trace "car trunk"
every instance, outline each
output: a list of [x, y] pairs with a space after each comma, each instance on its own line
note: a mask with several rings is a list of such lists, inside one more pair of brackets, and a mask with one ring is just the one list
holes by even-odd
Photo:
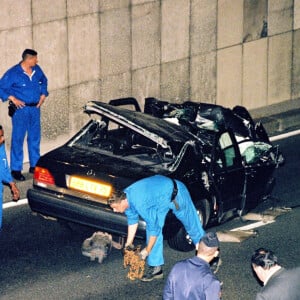
[[66, 180], [66, 175], [77, 175], [100, 179], [104, 181], [112, 184], [116, 187], [122, 189], [130, 183], [138, 179], [152, 175], [160, 169], [159, 172], [163, 174], [167, 174], [168, 170], [163, 168], [161, 165], [153, 163], [151, 164], [140, 164], [127, 157], [105, 154], [103, 150], [102, 154], [75, 147], [63, 146], [47, 154], [40, 159], [38, 165], [49, 170], [54, 177], [56, 185], [63, 188], [67, 187]]

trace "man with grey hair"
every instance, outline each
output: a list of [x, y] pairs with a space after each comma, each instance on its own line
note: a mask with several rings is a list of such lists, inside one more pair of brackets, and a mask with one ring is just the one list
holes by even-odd
[[210, 267], [209, 263], [219, 255], [219, 241], [216, 233], [208, 232], [201, 240], [199, 244], [197, 254], [192, 258], [181, 261], [174, 265], [169, 275], [164, 288], [163, 297], [164, 300], [177, 300], [188, 299], [211, 300], [218, 300], [221, 296], [221, 286], [220, 282], [213, 273]]

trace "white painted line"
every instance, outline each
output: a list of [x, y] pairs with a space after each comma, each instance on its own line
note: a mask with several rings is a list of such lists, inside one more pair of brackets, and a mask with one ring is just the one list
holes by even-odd
[[283, 139], [296, 135], [300, 134], [300, 130], [296, 130], [294, 131], [293, 131], [282, 134], [276, 136], [270, 137], [270, 141], [273, 141], [271, 142]]
[[263, 226], [270, 224], [275, 222], [275, 220], [271, 220], [271, 221], [264, 222], [262, 221], [256, 222], [251, 224], [236, 228], [229, 230], [231, 231], [248, 230], [249, 230]]
[[7, 203], [4, 203], [3, 205], [3, 209], [14, 207], [23, 205], [28, 204], [28, 202], [27, 198], [23, 198], [25, 199], [21, 199], [17, 202], [12, 201]]

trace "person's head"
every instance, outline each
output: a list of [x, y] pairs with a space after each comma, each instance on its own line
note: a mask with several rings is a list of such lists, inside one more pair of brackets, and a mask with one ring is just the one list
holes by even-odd
[[200, 257], [208, 262], [212, 261], [215, 258], [219, 255], [219, 241], [216, 233], [212, 232], [207, 232], [201, 239], [198, 246], [197, 256]]
[[0, 145], [4, 144], [5, 141], [4, 132], [2, 125], [0, 125]]
[[38, 62], [37, 56], [38, 54], [35, 50], [31, 49], [25, 49], [22, 54], [22, 63], [24, 63], [30, 67], [31, 67], [35, 66]]
[[269, 275], [269, 274], [275, 266], [278, 266], [278, 260], [276, 255], [271, 251], [263, 248], [258, 248], [253, 254], [251, 258], [251, 262], [253, 269], [258, 277], [263, 283], [265, 280]]
[[113, 191], [111, 195], [108, 199], [107, 202], [113, 210], [115, 212], [123, 213], [128, 207], [128, 203], [126, 195], [123, 191], [115, 190], [117, 191]]

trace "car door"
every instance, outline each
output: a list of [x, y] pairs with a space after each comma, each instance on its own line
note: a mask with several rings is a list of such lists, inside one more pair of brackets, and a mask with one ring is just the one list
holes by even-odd
[[274, 171], [276, 167], [273, 157], [277, 157], [276, 148], [272, 148], [270, 144], [259, 142], [253, 142], [249, 144], [249, 147], [241, 154], [244, 156], [246, 175], [247, 173], [247, 207], [251, 208], [256, 206], [259, 202], [263, 198], [270, 195], [272, 189], [275, 182], [273, 176]]
[[234, 209], [241, 209], [242, 201], [242, 195], [244, 191], [245, 181], [245, 170], [243, 166], [241, 156], [234, 136], [231, 132], [228, 131], [219, 133], [215, 136], [215, 146], [213, 151], [211, 167], [215, 185], [223, 212], [225, 212]]

